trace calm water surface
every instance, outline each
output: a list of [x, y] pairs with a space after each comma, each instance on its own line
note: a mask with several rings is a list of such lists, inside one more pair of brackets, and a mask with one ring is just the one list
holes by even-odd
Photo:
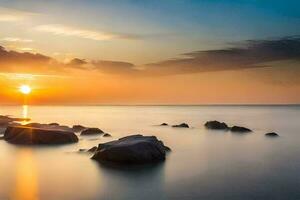
[[[180, 200], [199, 199], [263, 199], [300, 199], [300, 107], [296, 106], [85, 106], [76, 107], [64, 106], [28, 106], [27, 115], [35, 122], [49, 123], [54, 122], [67, 125], [80, 124], [87, 126], [98, 127], [113, 135], [113, 138], [93, 137], [79, 137], [80, 141], [76, 144], [51, 147], [26, 147], [11, 145], [0, 139], [0, 199], [33, 200], [67, 200], [126, 199], [131, 200], [176, 199]], [[90, 155], [76, 152], [81, 148], [89, 148], [95, 145], [124, 136], [137, 133], [156, 136], [172, 149], [165, 162], [156, 166], [132, 167], [122, 169], [103, 166], [90, 159]], [[222, 120], [231, 125], [240, 125], [248, 127], [255, 131], [251, 134], [240, 135], [228, 132], [204, 130], [203, 124], [208, 120]], [[5, 115], [21, 116], [27, 112], [21, 106], [0, 106], [0, 114]], [[174, 124], [185, 122], [191, 125], [192, 129], [179, 129], [155, 126], [163, 122]], [[281, 137], [277, 138], [266, 138], [264, 134], [270, 131], [277, 131]]]

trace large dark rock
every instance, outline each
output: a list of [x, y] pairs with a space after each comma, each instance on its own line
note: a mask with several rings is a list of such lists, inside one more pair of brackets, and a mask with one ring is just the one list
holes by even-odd
[[34, 128], [46, 129], [53, 130], [57, 130], [66, 131], [73, 132], [73, 129], [65, 125], [60, 125], [57, 123], [44, 124], [40, 123], [29, 123], [25, 125], [22, 126]]
[[81, 132], [81, 135], [90, 135], [103, 134], [104, 133], [101, 129], [97, 128], [88, 128], [84, 130]]
[[230, 130], [233, 132], [240, 132], [241, 133], [252, 132], [252, 130], [244, 127], [237, 126], [233, 126], [233, 128], [232, 126]]
[[205, 123], [205, 127], [208, 129], [224, 130], [228, 130], [229, 128], [227, 124], [223, 122], [215, 121], [209, 121]]
[[278, 134], [274, 132], [269, 132], [271, 133], [266, 133], [265, 136], [270, 137], [278, 137], [279, 135]]
[[189, 125], [185, 123], [182, 123], [178, 125], [174, 125], [171, 127], [180, 128], [189, 128]]
[[164, 146], [163, 142], [159, 140], [154, 136], [131, 135], [131, 136], [124, 137], [110, 142], [104, 143], [99, 145], [95, 153], [92, 158], [98, 161], [103, 162], [108, 162], [124, 164], [142, 164], [156, 162], [165, 160], [166, 153], [169, 149], [168, 147]]
[[73, 143], [78, 142], [78, 139], [76, 135], [72, 132], [57, 130], [45, 129], [37, 128], [22, 126], [8, 126], [4, 134], [4, 138], [7, 142], [17, 144], [31, 145], [40, 144], [60, 144]]

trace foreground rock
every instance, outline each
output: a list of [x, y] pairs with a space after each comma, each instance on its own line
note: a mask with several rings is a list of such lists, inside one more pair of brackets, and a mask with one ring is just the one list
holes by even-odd
[[223, 122], [215, 121], [209, 121], [205, 123], [205, 127], [208, 129], [223, 130], [228, 130], [229, 128], [227, 124]]
[[279, 137], [279, 135], [278, 134], [274, 132], [269, 132], [271, 133], [266, 133], [265, 136], [270, 137]]
[[97, 128], [88, 128], [84, 130], [81, 132], [81, 135], [90, 135], [103, 134], [104, 133], [101, 129]]
[[73, 129], [65, 125], [60, 125], [57, 123], [44, 124], [40, 123], [29, 123], [25, 125], [22, 126], [34, 128], [46, 129], [53, 130], [57, 130], [66, 131], [73, 132]]
[[230, 130], [233, 132], [238, 132], [243, 133], [252, 132], [252, 130], [244, 127], [237, 126], [233, 126], [233, 128], [232, 126]]
[[15, 144], [34, 145], [41, 144], [62, 144], [73, 143], [78, 142], [78, 139], [76, 135], [72, 132], [57, 130], [45, 129], [37, 128], [22, 126], [8, 126], [4, 134], [4, 138], [7, 142]]
[[98, 161], [103, 162], [110, 162], [122, 164], [141, 164], [157, 162], [165, 160], [166, 155], [166, 151], [170, 150], [168, 147], [164, 146], [163, 142], [159, 140], [154, 136], [131, 135], [131, 136], [124, 137], [110, 142], [104, 143], [99, 145], [95, 153], [92, 158]]
[[185, 123], [182, 123], [178, 125], [174, 125], [171, 127], [180, 128], [189, 128], [189, 125]]

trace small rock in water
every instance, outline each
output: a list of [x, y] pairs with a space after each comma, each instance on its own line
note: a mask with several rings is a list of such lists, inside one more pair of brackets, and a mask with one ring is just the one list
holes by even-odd
[[180, 128], [189, 128], [189, 125], [185, 123], [182, 123], [178, 125], [174, 125], [171, 127]]
[[88, 128], [84, 130], [81, 132], [81, 135], [90, 135], [101, 134], [105, 133], [100, 129], [98, 128]]
[[170, 149], [164, 145], [162, 141], [158, 140], [155, 136], [132, 135], [125, 137], [110, 142], [99, 144], [98, 148], [92, 158], [100, 162], [109, 162], [123, 164], [141, 164], [152, 163], [161, 161], [165, 160], [166, 151]]
[[228, 130], [229, 128], [227, 124], [223, 122], [215, 121], [215, 120], [213, 121], [209, 121], [205, 123], [205, 127], [208, 129], [224, 130]]
[[278, 134], [274, 132], [269, 132], [271, 133], [266, 133], [265, 136], [270, 137], [278, 137], [279, 135]]
[[168, 126], [168, 124], [167, 123], [164, 123], [160, 124], [160, 126]]
[[83, 130], [87, 128], [81, 125], [73, 125], [72, 129], [76, 132], [82, 131]]
[[105, 137], [111, 137], [111, 134], [107, 133], [106, 133], [102, 136]]
[[233, 132], [240, 132], [241, 133], [252, 132], [252, 130], [244, 127], [237, 126], [233, 126], [233, 128], [232, 126], [230, 130]]

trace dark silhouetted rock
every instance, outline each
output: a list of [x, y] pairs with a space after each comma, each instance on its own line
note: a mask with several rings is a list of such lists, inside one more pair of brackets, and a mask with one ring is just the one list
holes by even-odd
[[40, 144], [60, 144], [73, 143], [78, 142], [78, 139], [76, 135], [72, 132], [65, 131], [59, 130], [44, 129], [38, 128], [29, 127], [21, 126], [8, 126], [4, 134], [4, 138], [7, 142], [17, 144], [31, 145]]
[[57, 130], [68, 131], [73, 132], [73, 130], [69, 127], [64, 125], [60, 125], [57, 123], [46, 124], [38, 123], [29, 123], [25, 125], [22, 126], [36, 128], [46, 129], [53, 130]]
[[174, 125], [171, 127], [180, 128], [189, 128], [189, 125], [185, 123], [182, 123], [178, 125]]
[[59, 124], [57, 123], [50, 123], [47, 125], [54, 126], [59, 126]]
[[108, 133], [106, 133], [102, 136], [105, 137], [110, 137], [112, 136]]
[[279, 135], [278, 134], [274, 132], [269, 132], [271, 133], [266, 133], [265, 136], [270, 137], [278, 137]]
[[208, 129], [223, 130], [228, 130], [229, 128], [227, 124], [223, 122], [215, 121], [209, 121], [205, 123], [205, 127]]
[[160, 126], [168, 126], [168, 124], [167, 123], [164, 123], [160, 124]]
[[72, 129], [76, 132], [79, 132], [87, 128], [81, 125], [73, 125]]
[[98, 128], [88, 128], [84, 130], [81, 132], [81, 135], [90, 135], [101, 134], [105, 133], [100, 129]]
[[90, 152], [95, 152], [97, 150], [97, 146], [95, 146], [91, 148], [87, 151]]
[[98, 161], [103, 162], [110, 162], [124, 164], [140, 164], [151, 163], [165, 160], [166, 152], [169, 148], [164, 146], [163, 142], [159, 140], [154, 136], [131, 135], [131, 136], [124, 137], [110, 142], [104, 143], [99, 145], [95, 153], [92, 158]]
[[244, 127], [237, 126], [233, 126], [233, 128], [232, 126], [230, 130], [233, 132], [240, 132], [241, 133], [252, 132], [252, 130]]

